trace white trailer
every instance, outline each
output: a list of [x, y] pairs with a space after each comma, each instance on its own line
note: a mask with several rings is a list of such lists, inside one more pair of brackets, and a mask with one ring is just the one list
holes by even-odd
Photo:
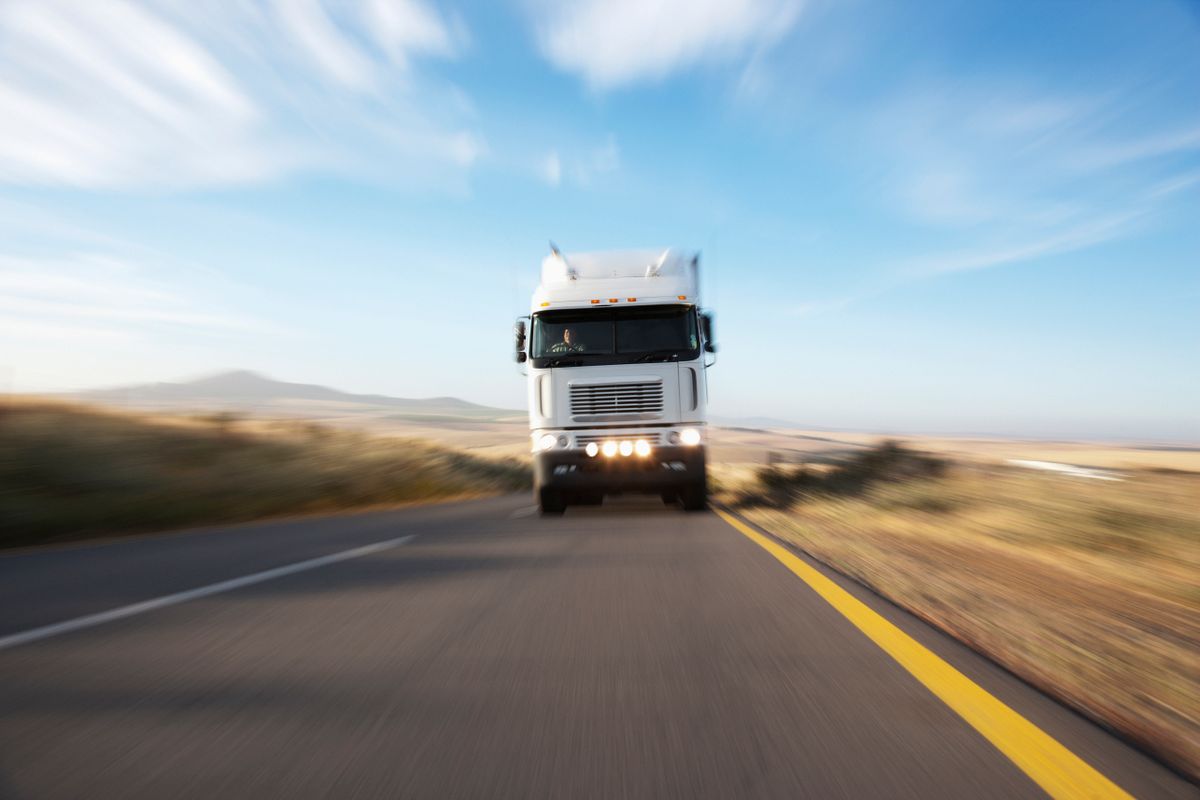
[[536, 498], [543, 514], [559, 514], [571, 503], [596, 504], [607, 494], [631, 491], [658, 493], [666, 503], [680, 502], [686, 510], [703, 509], [707, 503], [706, 456], [707, 369], [715, 361], [712, 316], [699, 306], [699, 254], [678, 249], [562, 254], [554, 247], [542, 264], [541, 281], [533, 296], [530, 317], [519, 317], [515, 329], [517, 362], [528, 365], [528, 398]]

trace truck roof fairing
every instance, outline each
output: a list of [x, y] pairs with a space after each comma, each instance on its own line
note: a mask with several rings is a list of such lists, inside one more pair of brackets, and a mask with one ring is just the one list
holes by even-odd
[[541, 282], [533, 296], [532, 311], [627, 304], [678, 303], [699, 304], [698, 252], [676, 248], [648, 250], [612, 251], [566, 254], [554, 250], [542, 263]]

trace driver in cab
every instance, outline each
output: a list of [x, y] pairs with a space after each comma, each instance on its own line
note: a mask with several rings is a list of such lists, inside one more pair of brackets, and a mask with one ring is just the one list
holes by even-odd
[[577, 342], [574, 335], [568, 327], [564, 327], [563, 332], [563, 342], [555, 342], [549, 346], [551, 353], [583, 353], [583, 345]]
[[550, 348], [550, 352], [555, 354], [579, 352], [583, 351], [583, 345], [576, 341], [571, 328], [564, 328], [562, 335], [562, 341], [553, 344]]

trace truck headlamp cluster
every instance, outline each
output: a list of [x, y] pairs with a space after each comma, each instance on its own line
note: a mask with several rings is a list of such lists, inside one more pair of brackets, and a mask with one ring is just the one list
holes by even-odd
[[639, 439], [635, 441], [627, 440], [618, 441], [608, 440], [601, 445], [590, 443], [584, 448], [587, 456], [592, 457], [602, 454], [607, 458], [612, 458], [617, 456], [628, 457], [634, 455], [644, 458], [651, 454], [652, 448], [648, 440]]
[[556, 448], [554, 447], [564, 448], [569, 445], [569, 439], [564, 435], [555, 436], [554, 434], [547, 433], [538, 438], [534, 446], [534, 452], [539, 452], [546, 451]]
[[680, 440], [683, 445], [688, 446], [695, 446], [699, 444], [701, 440], [701, 436], [700, 431], [694, 428], [686, 428], [680, 431]]

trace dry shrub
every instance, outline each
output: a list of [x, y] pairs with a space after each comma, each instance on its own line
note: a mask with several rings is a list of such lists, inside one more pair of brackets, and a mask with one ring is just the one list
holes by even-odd
[[306, 424], [252, 427], [231, 416], [212, 416], [203, 420], [142, 416], [75, 406], [30, 403], [7, 408], [0, 418], [0, 546], [28, 545], [63, 538], [245, 520], [274, 515], [389, 504], [460, 495], [496, 493], [526, 488], [530, 480], [527, 464], [481, 458], [425, 442], [367, 435]]
[[828, 469], [805, 465], [767, 465], [757, 472], [758, 486], [741, 494], [736, 501], [739, 505], [784, 508], [803, 498], [823, 496], [859, 496], [875, 485], [938, 477], [944, 474], [947, 465], [943, 459], [908, 449], [893, 441], [886, 441], [874, 447], [852, 456]]

